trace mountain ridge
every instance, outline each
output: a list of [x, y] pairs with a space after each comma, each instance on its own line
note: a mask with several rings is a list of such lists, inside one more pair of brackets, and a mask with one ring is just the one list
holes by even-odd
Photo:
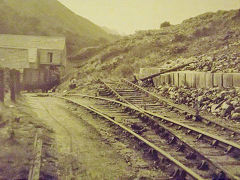
[[110, 42], [118, 38], [118, 36], [110, 34], [106, 32], [100, 27], [93, 23], [89, 20], [76, 14], [62, 4], [56, 0], [0, 0], [0, 11], [4, 18], [0, 19], [0, 33], [4, 34], [37, 35], [57, 36], [61, 35], [66, 36], [67, 42], [67, 48], [70, 55], [82, 48], [90, 46], [97, 45], [108, 42]]

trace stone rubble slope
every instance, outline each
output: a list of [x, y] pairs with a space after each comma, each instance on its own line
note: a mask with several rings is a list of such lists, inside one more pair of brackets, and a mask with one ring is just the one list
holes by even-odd
[[184, 104], [194, 108], [198, 105], [201, 111], [206, 111], [215, 115], [226, 119], [230, 119], [240, 121], [240, 89], [236, 88], [229, 88], [223, 89], [219, 88], [201, 89], [190, 88], [186, 87], [181, 87], [169, 86], [165, 85], [167, 86], [162, 86], [158, 87], [156, 91], [163, 96], [168, 97], [178, 104]]

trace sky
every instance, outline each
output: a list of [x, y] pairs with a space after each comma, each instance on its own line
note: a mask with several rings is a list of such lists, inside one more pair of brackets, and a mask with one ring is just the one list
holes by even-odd
[[179, 24], [184, 20], [198, 15], [209, 11], [214, 12], [221, 10], [240, 9], [240, 0], [58, 0], [67, 7], [77, 14], [88, 19], [94, 23], [101, 26], [105, 26], [109, 28], [117, 31], [123, 34], [129, 34], [133, 33], [138, 30], [155, 29], [159, 28], [161, 23], [168, 20], [172, 24]]

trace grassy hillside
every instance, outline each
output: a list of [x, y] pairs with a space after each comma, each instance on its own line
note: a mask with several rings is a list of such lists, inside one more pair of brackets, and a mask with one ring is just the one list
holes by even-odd
[[63, 35], [67, 37], [67, 44], [68, 52], [72, 54], [83, 47], [90, 46], [95, 46], [99, 44], [108, 42], [113, 40], [117, 37], [109, 34], [99, 27], [88, 20], [75, 14], [68, 9], [56, 0], [0, 0], [0, 10], [1, 14], [0, 25], [0, 33], [24, 34], [39, 35]]
[[185, 62], [190, 59], [198, 59], [199, 63], [194, 66], [187, 69], [203, 71], [209, 71], [240, 72], [240, 62], [235, 61], [236, 57], [240, 60], [240, 10], [233, 10], [231, 11], [219, 11], [215, 13], [206, 13], [184, 21], [180, 24], [163, 27], [157, 30], [140, 31], [133, 35], [125, 37], [113, 43], [100, 47], [94, 51], [81, 51], [86, 55], [80, 54], [77, 57], [85, 58], [90, 63], [86, 64], [80, 63], [76, 65], [80, 69], [76, 69], [81, 73], [81, 78], [86, 77], [88, 80], [94, 78], [131, 77], [134, 73], [138, 73], [141, 67], [164, 67], [168, 68]]

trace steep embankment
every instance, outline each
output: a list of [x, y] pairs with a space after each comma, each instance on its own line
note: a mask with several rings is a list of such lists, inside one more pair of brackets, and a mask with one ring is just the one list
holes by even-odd
[[77, 69], [80, 73], [81, 79], [86, 78], [88, 81], [95, 78], [125, 77], [129, 77], [134, 73], [138, 73], [140, 67], [164, 67], [168, 68], [184, 62], [190, 58], [198, 59], [199, 63], [192, 67], [188, 67], [187, 69], [203, 71], [211, 71], [215, 72], [220, 71], [240, 72], [239, 52], [240, 44], [240, 10], [234, 10], [230, 11], [219, 11], [215, 13], [206, 13], [184, 21], [180, 24], [163, 27], [158, 30], [140, 31], [133, 35], [125, 37], [113, 43], [93, 49], [87, 49], [74, 58], [88, 60], [89, 63], [79, 63]]
[[56, 0], [0, 0], [0, 10], [1, 14], [0, 25], [0, 33], [17, 34], [45, 35], [63, 35], [67, 37], [67, 44], [68, 52], [71, 54], [83, 47], [95, 45], [108, 42], [113, 40], [117, 37], [106, 32], [100, 27], [94, 24], [88, 20], [82, 17], [75, 14]]

